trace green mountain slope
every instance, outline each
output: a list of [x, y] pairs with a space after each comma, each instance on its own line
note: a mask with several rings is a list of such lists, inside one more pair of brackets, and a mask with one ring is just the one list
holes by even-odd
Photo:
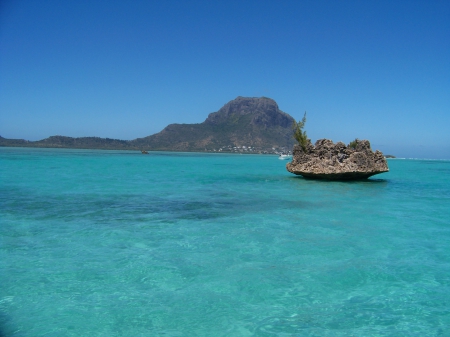
[[268, 151], [272, 152], [272, 148], [285, 148], [290, 150], [295, 142], [292, 136], [292, 127], [294, 120], [291, 116], [281, 111], [275, 101], [269, 98], [253, 98], [239, 97], [228, 103], [218, 111], [210, 114], [204, 122], [199, 124], [171, 124], [159, 133], [132, 141], [132, 145], [152, 150], [202, 151], [225, 150], [230, 148], [239, 147], [253, 148], [257, 151]]
[[294, 143], [292, 127], [294, 120], [291, 116], [281, 111], [274, 100], [266, 97], [256, 98], [238, 97], [223, 106], [219, 111], [210, 114], [203, 123], [193, 124], [170, 124], [160, 132], [150, 136], [129, 141], [114, 139], [94, 137], [86, 137], [76, 138], [61, 136], [54, 136], [38, 141], [28, 141], [21, 139], [8, 139], [0, 137], [0, 146], [42, 147], [63, 148], [105, 149], [163, 151], [194, 151], [269, 152], [291, 150]]

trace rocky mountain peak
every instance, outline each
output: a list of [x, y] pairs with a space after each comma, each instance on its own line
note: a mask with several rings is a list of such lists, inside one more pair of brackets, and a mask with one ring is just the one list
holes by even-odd
[[235, 99], [225, 104], [219, 111], [209, 114], [208, 118], [207, 118], [204, 123], [217, 125], [229, 122], [231, 117], [238, 118], [242, 116], [251, 116], [250, 124], [268, 127], [276, 126], [289, 127], [294, 123], [292, 117], [280, 110], [277, 104], [273, 99], [265, 97], [244, 97], [240, 96]]

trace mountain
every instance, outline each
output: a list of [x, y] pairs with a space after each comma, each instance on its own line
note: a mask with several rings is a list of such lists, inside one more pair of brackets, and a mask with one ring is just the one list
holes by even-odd
[[81, 137], [77, 138], [62, 136], [53, 136], [37, 141], [29, 141], [22, 139], [7, 139], [0, 136], [0, 146], [8, 147], [28, 147], [51, 148], [68, 148], [91, 149], [127, 150], [132, 149], [135, 149], [130, 146], [130, 141], [96, 137]]
[[295, 142], [293, 135], [292, 127], [294, 120], [291, 116], [280, 110], [276, 102], [272, 99], [264, 97], [257, 98], [245, 97], [238, 97], [223, 106], [219, 111], [211, 113], [203, 123], [193, 124], [170, 124], [160, 132], [146, 137], [129, 141], [114, 139], [94, 137], [86, 137], [76, 138], [61, 136], [54, 136], [38, 141], [29, 141], [21, 139], [8, 139], [0, 137], [0, 146], [42, 147], [61, 148], [106, 149], [164, 151], [192, 151], [253, 152], [272, 152], [291, 150]]
[[276, 102], [272, 99], [264, 97], [258, 98], [238, 97], [223, 106], [219, 111], [210, 114], [203, 123], [195, 124], [173, 124], [169, 125], [159, 133], [132, 141], [134, 145], [152, 150], [199, 151], [228, 151], [234, 148], [249, 147], [257, 151], [266, 151], [273, 152], [272, 148], [291, 150], [294, 143], [292, 127], [294, 120], [291, 116], [280, 110]]

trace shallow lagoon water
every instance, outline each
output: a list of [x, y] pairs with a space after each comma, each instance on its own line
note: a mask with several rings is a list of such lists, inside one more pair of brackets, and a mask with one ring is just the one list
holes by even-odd
[[450, 329], [450, 161], [406, 160], [388, 160], [390, 171], [359, 182], [326, 182], [303, 179], [286, 171], [285, 162], [269, 155], [241, 155], [155, 152], [145, 156], [136, 152], [48, 149], [0, 148], [0, 326], [5, 336], [357, 336], [449, 336]]

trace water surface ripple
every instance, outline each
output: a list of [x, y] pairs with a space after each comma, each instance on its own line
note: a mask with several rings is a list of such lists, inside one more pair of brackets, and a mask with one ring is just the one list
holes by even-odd
[[389, 160], [390, 172], [359, 182], [327, 182], [308, 180], [292, 175], [285, 170], [285, 163], [273, 156], [154, 152], [146, 156], [132, 152], [79, 150], [0, 148], [0, 335], [13, 336], [284, 336], [450, 336], [450, 161]]

